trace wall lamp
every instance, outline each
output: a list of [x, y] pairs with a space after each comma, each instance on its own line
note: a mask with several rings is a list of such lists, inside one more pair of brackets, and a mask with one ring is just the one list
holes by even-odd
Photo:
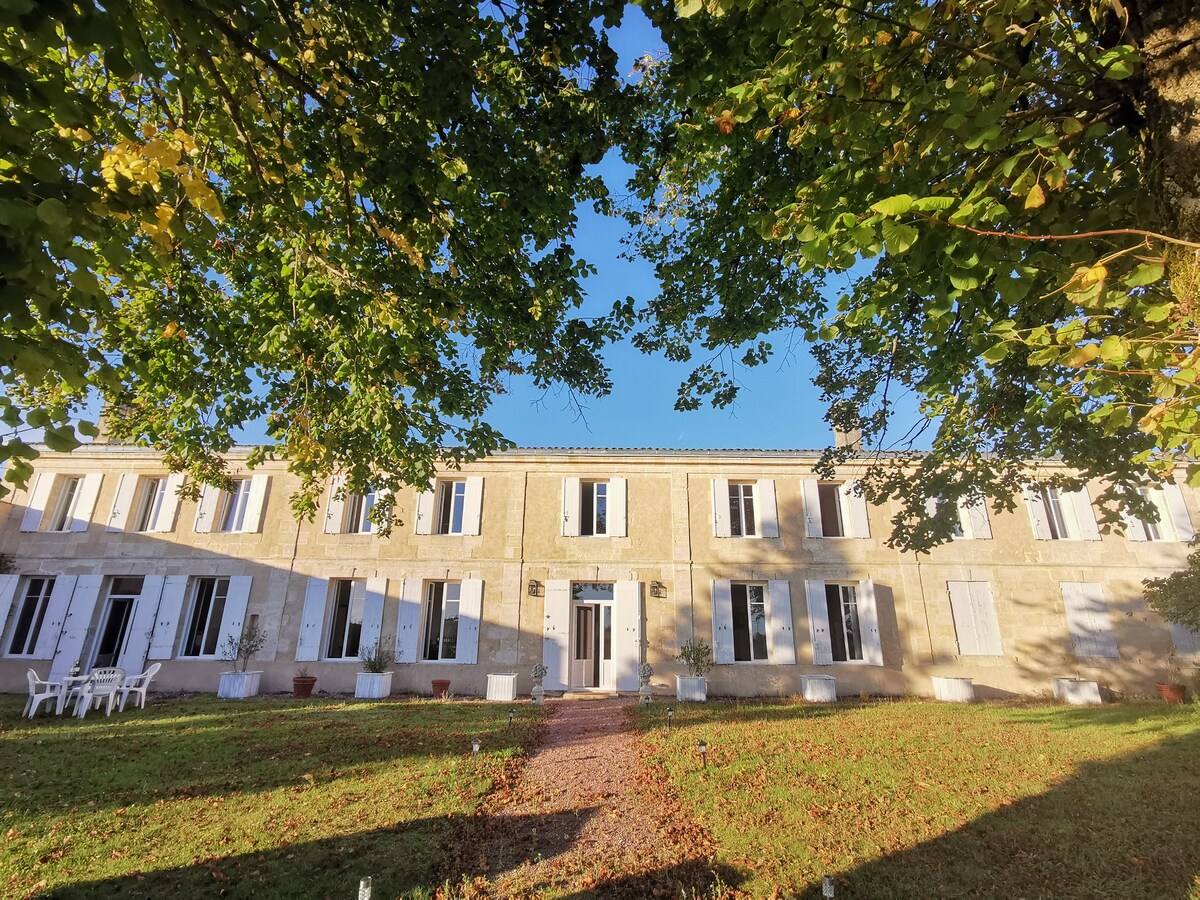
[[542, 585], [539, 581], [531, 579], [528, 583], [527, 591], [529, 596], [542, 596]]
[[652, 581], [650, 585], [650, 596], [656, 598], [665, 598], [666, 594], [665, 585], [659, 581]]

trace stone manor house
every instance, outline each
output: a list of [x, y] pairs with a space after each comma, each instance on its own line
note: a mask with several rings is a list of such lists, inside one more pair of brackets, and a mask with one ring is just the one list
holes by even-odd
[[854, 465], [829, 482], [814, 475], [815, 451], [513, 450], [441, 475], [429, 491], [408, 490], [392, 498], [403, 524], [381, 539], [366, 518], [375, 496], [343, 496], [334, 482], [315, 521], [296, 521], [287, 502], [296, 482], [278, 462], [245, 469], [246, 448], [229, 456], [236, 491], [203, 488], [198, 503], [176, 497], [183, 476], [167, 473], [155, 452], [101, 442], [67, 455], [44, 453], [28, 488], [0, 502], [0, 549], [14, 565], [0, 580], [0, 691], [24, 691], [26, 668], [57, 679], [73, 666], [119, 665], [133, 673], [161, 660], [156, 688], [216, 691], [223, 642], [254, 620], [268, 637], [252, 668], [263, 670], [263, 691], [285, 691], [301, 666], [318, 677], [318, 690], [352, 692], [362, 650], [382, 639], [395, 643], [394, 692], [430, 693], [431, 679], [449, 679], [453, 695], [483, 695], [488, 673], [516, 672], [518, 692], [528, 694], [534, 663], [547, 665], [546, 689], [636, 689], [639, 662], [653, 665], [655, 692], [672, 692], [677, 648], [694, 635], [714, 645], [716, 665], [709, 677], [709, 695], [798, 694], [803, 675], [834, 674], [840, 694], [930, 694], [932, 675], [971, 676], [980, 696], [1048, 693], [1053, 676], [1087, 677], [1117, 693], [1150, 694], [1169, 654], [1195, 667], [1200, 638], [1151, 614], [1141, 598], [1141, 581], [1182, 567], [1198, 510], [1196, 492], [1174, 483], [1148, 489], [1160, 521], [1127, 521], [1123, 532], [1099, 530], [1090, 490], [1068, 493], [1031, 484], [1011, 514], [963, 506], [957, 539], [921, 557], [886, 547], [891, 508], [869, 506], [853, 492]]

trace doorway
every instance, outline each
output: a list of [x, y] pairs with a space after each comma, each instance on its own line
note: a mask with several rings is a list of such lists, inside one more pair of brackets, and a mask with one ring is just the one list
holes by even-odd
[[615, 689], [615, 672], [613, 662], [613, 585], [600, 583], [574, 583], [572, 587], [571, 650], [570, 688]]
[[132, 611], [135, 601], [142, 591], [143, 577], [116, 577], [112, 581], [107, 602], [102, 617], [91, 668], [115, 666], [120, 657], [126, 641]]

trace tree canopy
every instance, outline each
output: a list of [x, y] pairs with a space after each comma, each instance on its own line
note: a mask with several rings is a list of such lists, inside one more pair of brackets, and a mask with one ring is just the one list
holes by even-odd
[[108, 427], [114, 437], [157, 447], [173, 467], [220, 484], [232, 428], [266, 415], [273, 448], [304, 481], [292, 505], [310, 513], [322, 483], [332, 471], [347, 471], [349, 491], [427, 481], [438, 458], [467, 459], [507, 445], [482, 417], [504, 374], [529, 371], [538, 382], [596, 395], [609, 387], [598, 353], [606, 325], [572, 318], [587, 267], [570, 245], [577, 203], [604, 200], [604, 185], [587, 169], [610, 148], [622, 90], [603, 27], [618, 21], [623, 4], [607, 0], [385, 3], [254, 0], [2, 0], [0, 9], [0, 296], [4, 323], [0, 338], [1, 420], [13, 430], [0, 446], [9, 482], [23, 483], [36, 452], [25, 436], [40, 427], [51, 450], [70, 450], [96, 428], [81, 420], [80, 404], [98, 391], [112, 412]]
[[[1134, 490], [1149, 474], [1164, 478], [1181, 455], [1200, 457], [1196, 312], [1200, 242], [1200, 13], [1192, 2], [1134, 3], [1111, 0], [889, 0], [807, 0], [786, 4], [754, 0], [653, 0], [646, 8], [668, 42], [667, 58], [643, 62], [641, 122], [627, 150], [639, 167], [636, 251], [655, 261], [663, 289], [647, 306], [621, 309], [642, 348], [698, 363], [680, 392], [680, 407], [735, 399], [737, 366], [757, 366], [772, 356], [769, 332], [792, 330], [812, 343], [833, 426], [862, 432], [868, 447], [899, 452], [874, 459], [862, 483], [870, 500], [900, 499], [893, 542], [917, 550], [950, 537], [953, 502], [932, 519], [924, 513], [928, 499], [988, 496], [1007, 507], [1028, 473], [1028, 461], [1056, 456], [1081, 475], [1109, 483], [1108, 498], [1152, 516]], [[888, 430], [897, 398], [913, 393], [933, 428], [930, 454], [911, 453], [913, 435]], [[854, 451], [829, 450], [826, 465]]]

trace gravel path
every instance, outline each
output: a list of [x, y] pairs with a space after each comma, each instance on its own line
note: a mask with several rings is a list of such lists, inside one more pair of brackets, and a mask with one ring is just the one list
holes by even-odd
[[642, 767], [636, 737], [629, 724], [629, 700], [550, 701], [542, 741], [524, 766], [514, 786], [493, 792], [464, 834], [455, 852], [458, 863], [475, 880], [473, 885], [462, 884], [462, 876], [449, 879], [466, 894], [481, 897], [536, 897], [548, 891], [559, 897], [677, 897], [691, 891], [706, 897], [715, 878], [709, 864], [714, 848], [710, 836], [683, 811], [663, 779]]

